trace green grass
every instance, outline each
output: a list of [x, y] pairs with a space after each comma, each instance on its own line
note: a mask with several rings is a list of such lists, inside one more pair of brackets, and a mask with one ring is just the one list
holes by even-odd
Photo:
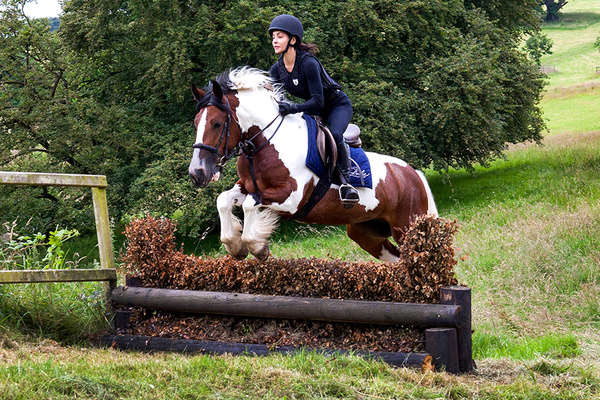
[[545, 117], [549, 131], [553, 134], [560, 133], [580, 133], [592, 131], [600, 131], [600, 82], [595, 89], [563, 96], [548, 96], [543, 100], [542, 105]]
[[549, 334], [536, 337], [516, 337], [512, 335], [475, 332], [473, 336], [474, 359], [501, 358], [510, 358], [516, 360], [533, 360], [540, 357], [561, 358], [572, 358], [581, 355], [582, 352], [577, 343], [576, 337], [570, 334], [563, 335]]
[[[589, 399], [599, 394], [600, 387], [598, 374], [577, 364], [545, 360], [520, 366], [506, 361], [488, 361], [479, 363], [480, 372], [477, 376], [455, 377], [444, 374], [423, 374], [419, 371], [392, 368], [380, 363], [368, 362], [356, 357], [326, 357], [310, 353], [302, 353], [294, 356], [246, 357], [187, 356], [164, 354], [153, 355], [118, 353], [108, 350], [87, 350], [75, 348], [58, 349], [47, 343], [18, 349], [20, 358], [6, 359], [0, 366], [0, 396], [7, 400], [41, 398], [64, 399], [78, 398], [95, 399], [141, 398], [145, 399], [250, 398], [273, 399], [361, 399], [365, 398], [444, 399], [478, 398], [489, 399]], [[54, 361], [48, 360], [46, 352], [54, 352]], [[503, 373], [507, 377], [498, 379]]]
[[596, 66], [600, 66], [600, 52], [592, 46], [600, 32], [600, 8], [597, 1], [591, 0], [580, 0], [578, 1], [571, 1], [564, 7], [561, 22], [544, 25], [543, 31], [553, 42], [553, 54], [542, 57], [541, 64], [547, 66], [556, 66], [559, 72], [549, 74], [549, 90], [571, 86], [591, 84], [600, 84], [600, 75], [595, 72]]
[[66, 343], [83, 342], [91, 335], [107, 328], [108, 324], [105, 317], [104, 290], [103, 283], [89, 282], [77, 283], [10, 284], [0, 285], [0, 325], [2, 329], [37, 335], [41, 337], [50, 338]]

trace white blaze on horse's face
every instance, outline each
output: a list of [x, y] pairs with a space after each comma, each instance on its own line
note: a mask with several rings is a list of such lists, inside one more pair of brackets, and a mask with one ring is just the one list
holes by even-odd
[[[215, 181], [219, 179], [220, 174], [216, 168], [217, 159], [216, 154], [198, 148], [194, 148], [192, 158], [190, 162], [188, 171], [191, 179], [194, 185], [202, 187], [207, 185], [210, 181]], [[196, 139], [195, 144], [205, 144], [205, 134], [207, 131], [207, 124], [209, 111], [207, 106], [196, 117], [195, 121], [196, 125]]]
[[204, 132], [206, 128], [206, 122], [208, 111], [206, 108], [201, 111], [199, 123], [198, 121], [196, 128], [196, 139], [195, 143], [203, 143], [203, 138]]

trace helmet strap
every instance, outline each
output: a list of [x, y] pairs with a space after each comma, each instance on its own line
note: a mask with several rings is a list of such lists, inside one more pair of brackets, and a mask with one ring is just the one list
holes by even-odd
[[291, 44], [291, 40], [296, 36], [289, 34], [290, 39], [289, 40], [284, 51], [283, 50], [282, 54], [288, 53], [286, 52], [288, 51], [290, 46], [295, 47], [298, 42], [298, 38], [296, 38], [296, 44], [292, 45]]

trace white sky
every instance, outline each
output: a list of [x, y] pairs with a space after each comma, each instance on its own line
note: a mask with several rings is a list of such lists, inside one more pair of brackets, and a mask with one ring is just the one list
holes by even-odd
[[26, 5], [25, 9], [25, 13], [28, 17], [33, 18], [54, 17], [58, 16], [62, 9], [58, 1], [59, 0], [34, 0]]

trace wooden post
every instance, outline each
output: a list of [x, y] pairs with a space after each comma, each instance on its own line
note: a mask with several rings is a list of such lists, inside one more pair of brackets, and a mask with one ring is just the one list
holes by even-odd
[[470, 372], [473, 370], [472, 347], [471, 309], [471, 289], [463, 286], [453, 286], [449, 287], [441, 288], [441, 304], [454, 305], [459, 305], [460, 309], [457, 327], [457, 332], [458, 352], [460, 372]]
[[[111, 232], [109, 222], [109, 218], [105, 188], [96, 187], [92, 187], [92, 195], [96, 227], [101, 268], [110, 269], [114, 269], [114, 258]], [[112, 292], [116, 287], [116, 280], [112, 280], [105, 283], [105, 294], [106, 318], [112, 328], [114, 329], [114, 310], [111, 298]]]
[[109, 217], [106, 196], [106, 189], [104, 188], [93, 187], [92, 189], [93, 203], [97, 234], [101, 268], [114, 268], [114, 257], [113, 252], [112, 239], [109, 222]]
[[119, 310], [115, 312], [114, 324], [114, 328], [117, 330], [125, 330], [129, 328], [130, 326], [130, 321], [132, 313], [131, 311], [127, 310]]
[[426, 352], [432, 356], [436, 370], [445, 369], [446, 372], [456, 374], [460, 372], [459, 364], [457, 338], [457, 332], [456, 328], [431, 328], [425, 330], [425, 344]]

